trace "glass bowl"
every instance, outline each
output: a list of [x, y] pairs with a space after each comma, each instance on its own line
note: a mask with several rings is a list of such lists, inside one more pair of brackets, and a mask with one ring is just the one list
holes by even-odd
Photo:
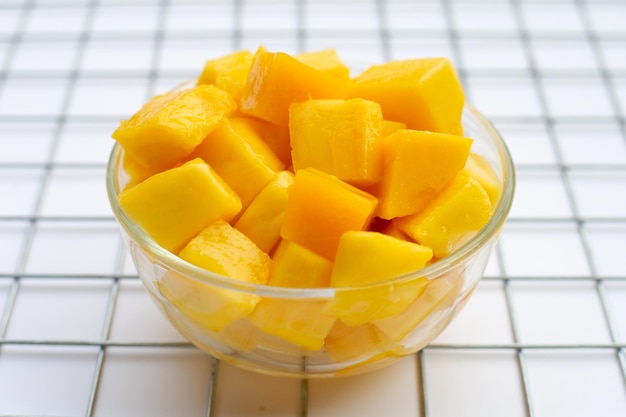
[[[373, 285], [349, 288], [296, 289], [246, 283], [215, 274], [186, 262], [158, 245], [123, 213], [118, 204], [118, 195], [127, 180], [122, 164], [124, 152], [118, 144], [114, 145], [107, 167], [107, 188], [109, 200], [140, 278], [158, 307], [176, 329], [196, 346], [217, 358], [249, 370], [279, 376], [308, 377], [330, 377], [348, 375], [374, 370], [420, 350], [440, 334], [462, 308], [479, 282], [512, 204], [515, 180], [513, 163], [504, 141], [491, 123], [475, 109], [468, 105], [463, 110], [463, 124], [466, 136], [474, 139], [471, 151], [484, 157], [501, 180], [502, 189], [491, 218], [484, 228], [454, 252], [422, 269]], [[381, 303], [395, 311], [392, 316], [368, 322], [347, 324], [324, 314], [328, 305], [349, 305], [357, 309], [372, 302]], [[397, 303], [411, 291], [418, 296], [406, 306]]]

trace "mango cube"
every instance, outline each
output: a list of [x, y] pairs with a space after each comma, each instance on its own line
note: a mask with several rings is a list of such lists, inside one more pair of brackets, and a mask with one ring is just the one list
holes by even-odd
[[278, 337], [306, 349], [314, 351], [321, 349], [324, 344], [324, 340], [332, 327], [336, 319], [322, 314], [326, 302], [318, 300], [301, 300], [264, 298], [250, 315], [249, 320], [264, 332]]
[[229, 94], [213, 86], [201, 85], [190, 89], [167, 93], [153, 98], [128, 120], [123, 120], [112, 135], [132, 157], [144, 167], [158, 171], [170, 168], [189, 155], [216, 126], [236, 109], [236, 103]]
[[467, 171], [463, 170], [446, 187], [423, 211], [417, 214], [394, 220], [397, 226], [414, 240], [432, 248], [435, 256], [440, 257], [446, 256], [469, 239], [487, 223], [491, 215], [491, 204], [489, 196], [477, 180], [472, 177]]
[[270, 285], [295, 288], [321, 288], [329, 286], [332, 267], [333, 263], [321, 256], [295, 243], [283, 239], [278, 246], [274, 254], [268, 282]]
[[322, 50], [302, 53], [295, 55], [295, 58], [300, 61], [321, 71], [327, 72], [340, 78], [347, 79], [350, 77], [350, 70], [343, 62], [338, 55], [335, 49], [326, 49]]
[[263, 188], [235, 223], [234, 227], [242, 232], [247, 236], [262, 250], [268, 254], [280, 239], [280, 231], [290, 189], [294, 181], [294, 174], [289, 171], [281, 171], [275, 175], [273, 179]]
[[369, 323], [357, 326], [348, 326], [340, 320], [337, 320], [329, 332], [325, 340], [324, 348], [326, 353], [333, 362], [340, 362], [362, 358], [369, 356], [373, 356], [385, 347], [385, 341], [375, 326]]
[[205, 84], [212, 84], [221, 89], [229, 93], [235, 100], [239, 99], [247, 81], [248, 76], [254, 55], [247, 50], [240, 51], [225, 55], [218, 58], [206, 61], [205, 65], [197, 83], [198, 85]]
[[243, 137], [234, 130], [228, 120], [224, 120], [193, 152], [192, 157], [201, 158], [209, 164], [237, 194], [241, 199], [243, 207], [247, 208], [253, 199], [278, 171], [283, 170], [284, 166], [267, 145], [259, 138], [252, 136]]
[[317, 69], [305, 64], [288, 54], [260, 51], [255, 54], [247, 83], [240, 101], [240, 111], [245, 114], [256, 117], [283, 126], [287, 126], [289, 118], [289, 106], [294, 102], [304, 101], [313, 98], [343, 98], [347, 81], [326, 72]]
[[288, 126], [281, 126], [256, 118], [244, 116], [230, 117], [229, 122], [234, 131], [250, 142], [250, 137], [256, 137], [262, 139], [286, 167], [291, 166], [291, 151], [289, 134], [289, 130]]
[[[347, 325], [358, 325], [399, 314], [421, 293], [425, 286], [425, 280], [413, 278], [395, 283], [384, 282], [390, 279], [419, 271], [432, 257], [432, 249], [376, 232], [364, 231], [348, 231], [343, 234], [340, 240], [331, 276], [331, 286], [338, 289], [333, 299], [329, 302], [324, 311], [327, 315], [340, 318]], [[373, 285], [353, 290], [348, 288], [344, 291], [339, 290], [343, 287], [351, 287], [377, 283], [381, 285]]]
[[343, 233], [350, 230], [361, 230], [367, 227], [372, 216], [377, 203], [376, 198], [342, 181], [331, 175], [311, 168], [297, 170], [294, 183], [291, 188], [281, 230], [281, 237], [294, 242], [330, 260], [334, 259], [339, 240]]
[[350, 97], [360, 97], [377, 102], [381, 105], [385, 119], [403, 122], [411, 129], [454, 134], [461, 134], [461, 117], [465, 99], [462, 87], [452, 64], [448, 58], [424, 58], [393, 61], [380, 65], [373, 66], [355, 77]]
[[383, 139], [383, 173], [382, 180], [370, 191], [380, 199], [376, 214], [385, 219], [390, 219], [420, 212], [464, 166], [472, 143], [471, 139], [454, 135], [412, 130], [399, 130]]
[[397, 130], [401, 130], [406, 129], [406, 125], [405, 123], [387, 120], [383, 120], [383, 127], [381, 136], [385, 137], [397, 131]]
[[269, 275], [270, 259], [268, 255], [263, 252], [246, 236], [234, 228], [227, 221], [220, 220], [209, 225], [187, 244], [179, 254], [181, 258], [195, 265], [218, 274], [238, 280], [260, 284], [266, 284]]
[[466, 162], [465, 169], [473, 178], [477, 180], [488, 194], [493, 208], [498, 200], [501, 190], [501, 183], [497, 176], [485, 158], [480, 155], [474, 153], [470, 153]]
[[289, 109], [289, 126], [294, 169], [314, 168], [336, 176], [340, 179], [354, 185], [367, 185], [379, 181], [381, 176], [382, 152], [381, 142], [382, 138], [383, 120], [380, 105], [371, 101], [356, 98], [347, 100], [309, 100], [291, 105]]
[[241, 209], [241, 201], [228, 185], [202, 160], [194, 159], [178, 167], [156, 174], [137, 185], [121, 192], [118, 197], [120, 208], [130, 219], [136, 223], [161, 246], [170, 251], [176, 253], [205, 227], [218, 220], [230, 221]]

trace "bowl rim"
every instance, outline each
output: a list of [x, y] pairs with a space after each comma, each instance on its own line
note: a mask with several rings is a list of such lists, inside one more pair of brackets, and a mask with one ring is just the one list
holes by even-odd
[[119, 206], [117, 197], [120, 192], [118, 178], [118, 169], [124, 151], [118, 142], [114, 144], [107, 163], [106, 174], [106, 186], [109, 202], [114, 215], [121, 227], [133, 241], [137, 243], [154, 264], [171, 269], [178, 273], [202, 283], [230, 290], [260, 295], [272, 298], [309, 299], [330, 298], [338, 291], [356, 291], [383, 285], [393, 285], [418, 277], [425, 277], [429, 279], [436, 279], [452, 269], [458, 264], [478, 251], [499, 233], [506, 220], [512, 205], [515, 187], [515, 169], [509, 149], [495, 126], [473, 106], [466, 103], [463, 109], [463, 119], [467, 116], [474, 119], [479, 124], [494, 147], [502, 167], [502, 189], [492, 215], [486, 225], [466, 242], [449, 255], [423, 268], [381, 281], [364, 285], [345, 287], [303, 288], [280, 287], [241, 281], [203, 269], [188, 262], [158, 245], [154, 240], [129, 218], [125, 214]]

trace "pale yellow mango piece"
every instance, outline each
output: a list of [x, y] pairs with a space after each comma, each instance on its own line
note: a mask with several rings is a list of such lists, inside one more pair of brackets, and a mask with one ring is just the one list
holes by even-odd
[[431, 247], [435, 256], [439, 258], [444, 257], [466, 242], [488, 222], [491, 215], [492, 206], [488, 195], [479, 182], [472, 177], [467, 171], [462, 170], [424, 210], [416, 215], [408, 216], [393, 220], [397, 227], [419, 243]]
[[128, 120], [123, 120], [112, 136], [138, 163], [153, 171], [160, 171], [170, 168], [188, 156], [216, 126], [236, 109], [236, 103], [229, 94], [211, 85], [201, 85], [189, 89], [167, 93], [153, 98]]
[[262, 250], [268, 254], [280, 239], [280, 231], [288, 197], [289, 189], [292, 185], [294, 180], [294, 175], [289, 171], [281, 171], [263, 188], [235, 223], [234, 227], [239, 230], [247, 236]]
[[480, 155], [474, 153], [470, 153], [466, 162], [465, 168], [472, 177], [478, 181], [487, 193], [490, 199], [493, 208], [498, 200], [501, 190], [501, 182], [496, 175], [488, 162]]
[[243, 209], [247, 208], [254, 198], [273, 177], [277, 172], [284, 169], [284, 165], [261, 140], [250, 141], [250, 137], [243, 137], [234, 130], [227, 119], [225, 120], [196, 148], [191, 157], [200, 158], [207, 162], [237, 194], [241, 198]]
[[314, 168], [333, 175], [344, 181], [357, 186], [372, 184], [380, 180], [382, 173], [382, 135], [383, 123], [382, 112], [379, 104], [358, 98], [347, 100], [309, 100], [292, 104], [289, 109], [289, 126], [293, 165], [296, 171], [306, 168]]
[[323, 315], [325, 301], [315, 300], [275, 299], [264, 298], [250, 315], [249, 320], [263, 331], [297, 345], [308, 350], [315, 351], [319, 350], [323, 347], [325, 338], [335, 322], [335, 318]]
[[244, 87], [245, 87], [254, 55], [248, 50], [242, 50], [240, 51], [225, 55], [218, 58], [206, 61], [205, 65], [197, 83], [198, 85], [205, 84], [213, 84], [217, 87], [227, 92], [237, 101], [241, 96]]
[[[362, 231], [347, 231], [340, 239], [331, 276], [331, 286], [338, 288], [335, 296], [328, 304], [324, 311], [327, 315], [339, 318], [348, 325], [358, 325], [399, 314], [423, 291], [426, 283], [424, 279], [415, 277], [395, 283], [385, 282], [390, 279], [417, 272], [432, 258], [432, 250], [427, 247], [376, 232]], [[374, 284], [357, 290], [350, 289], [342, 290], [342, 287], [364, 286], [368, 284]]]
[[326, 49], [322, 50], [302, 53], [295, 55], [295, 58], [300, 61], [319, 70], [332, 74], [340, 78], [347, 79], [350, 77], [350, 70], [343, 62], [337, 53], [335, 49]]
[[373, 325], [369, 323], [357, 326], [348, 326], [340, 320], [337, 320], [327, 336], [325, 342], [325, 351], [331, 361], [336, 363], [373, 356], [379, 353], [385, 346], [385, 342], [379, 333], [378, 329]]
[[329, 286], [331, 273], [333, 264], [324, 257], [313, 252], [293, 242], [283, 239], [279, 244], [272, 259], [272, 265], [268, 282], [270, 285], [295, 288], [321, 288]]
[[127, 217], [136, 223], [161, 246], [170, 251], [176, 253], [204, 228], [211, 223], [221, 219], [229, 221], [241, 210], [241, 201], [229, 186], [202, 160], [195, 159], [178, 167], [156, 174], [137, 185], [121, 192], [118, 197], [120, 207]]

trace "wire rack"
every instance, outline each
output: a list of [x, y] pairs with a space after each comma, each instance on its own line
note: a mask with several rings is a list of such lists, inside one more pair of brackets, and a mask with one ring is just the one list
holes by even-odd
[[[292, 416], [626, 416], [626, 34], [624, 1], [558, 0], [429, 0], [344, 0], [190, 1], [0, 0], [0, 416], [251, 416], [255, 415]], [[367, 64], [408, 57], [446, 55], [454, 60], [471, 101], [495, 122], [510, 146], [518, 170], [518, 190], [513, 210], [483, 281], [463, 312], [431, 346], [381, 371], [344, 379], [300, 381], [250, 374], [208, 357], [181, 338], [157, 312], [142, 288], [127, 256], [105, 198], [103, 172], [111, 145], [110, 132], [148, 98], [198, 74], [205, 59], [261, 44], [287, 53], [333, 47], [348, 61]]]

